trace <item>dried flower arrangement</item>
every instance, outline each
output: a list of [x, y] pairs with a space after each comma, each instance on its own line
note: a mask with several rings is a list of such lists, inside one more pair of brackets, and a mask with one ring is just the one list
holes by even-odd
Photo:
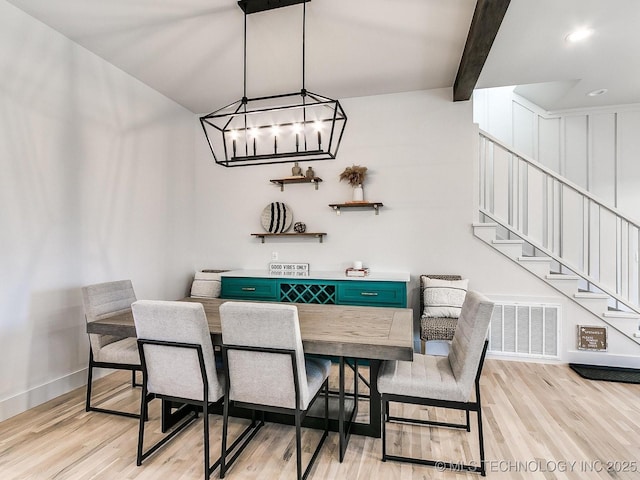
[[366, 176], [367, 167], [354, 165], [346, 168], [340, 175], [340, 181], [345, 180], [353, 187], [363, 184]]

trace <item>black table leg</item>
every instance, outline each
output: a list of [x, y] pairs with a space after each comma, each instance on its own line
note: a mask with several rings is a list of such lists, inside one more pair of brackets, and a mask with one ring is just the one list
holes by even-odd
[[347, 448], [351, 433], [354, 428], [358, 410], [359, 397], [358, 392], [358, 366], [357, 359], [354, 359], [354, 390], [353, 397], [354, 401], [353, 408], [350, 413], [348, 421], [346, 418], [346, 411], [345, 400], [346, 396], [345, 385], [345, 366], [346, 362], [344, 357], [340, 357], [339, 366], [339, 414], [338, 419], [339, 441], [339, 459], [342, 463]]
[[198, 416], [198, 409], [196, 406], [185, 404], [181, 404], [179, 408], [174, 412], [172, 412], [173, 402], [164, 399], [162, 400], [161, 415], [161, 430], [164, 434], [171, 428], [192, 412], [196, 412], [196, 416]]
[[339, 432], [339, 461], [342, 463], [348, 442], [345, 433], [345, 377], [345, 359], [341, 356], [339, 359], [339, 414], [338, 418]]
[[369, 426], [370, 428], [369, 435], [376, 438], [381, 438], [381, 425], [380, 421], [381, 409], [381, 401], [380, 394], [377, 387], [377, 379], [381, 363], [381, 360], [370, 360], [370, 397]]

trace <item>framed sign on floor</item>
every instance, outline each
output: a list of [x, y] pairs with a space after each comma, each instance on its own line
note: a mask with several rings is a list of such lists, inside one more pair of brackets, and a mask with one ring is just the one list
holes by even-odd
[[607, 335], [608, 331], [606, 326], [599, 326], [577, 325], [578, 332], [577, 345], [578, 350], [597, 351], [607, 351]]

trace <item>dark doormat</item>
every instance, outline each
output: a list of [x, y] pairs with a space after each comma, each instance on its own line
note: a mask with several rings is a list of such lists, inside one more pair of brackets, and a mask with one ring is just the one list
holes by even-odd
[[640, 384], [640, 369], [636, 369], [617, 367], [602, 366], [596, 365], [574, 364], [570, 363], [569, 367], [579, 374], [582, 377], [591, 380], [609, 381], [625, 383]]

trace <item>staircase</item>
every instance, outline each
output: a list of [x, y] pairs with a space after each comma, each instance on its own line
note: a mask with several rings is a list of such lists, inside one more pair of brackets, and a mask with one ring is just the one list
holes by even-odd
[[640, 272], [638, 268], [638, 258], [640, 251], [640, 225], [615, 209], [606, 205], [586, 191], [535, 161], [517, 153], [490, 135], [480, 131], [479, 194], [480, 222], [473, 224], [474, 235], [582, 307], [603, 322], [640, 345]]

